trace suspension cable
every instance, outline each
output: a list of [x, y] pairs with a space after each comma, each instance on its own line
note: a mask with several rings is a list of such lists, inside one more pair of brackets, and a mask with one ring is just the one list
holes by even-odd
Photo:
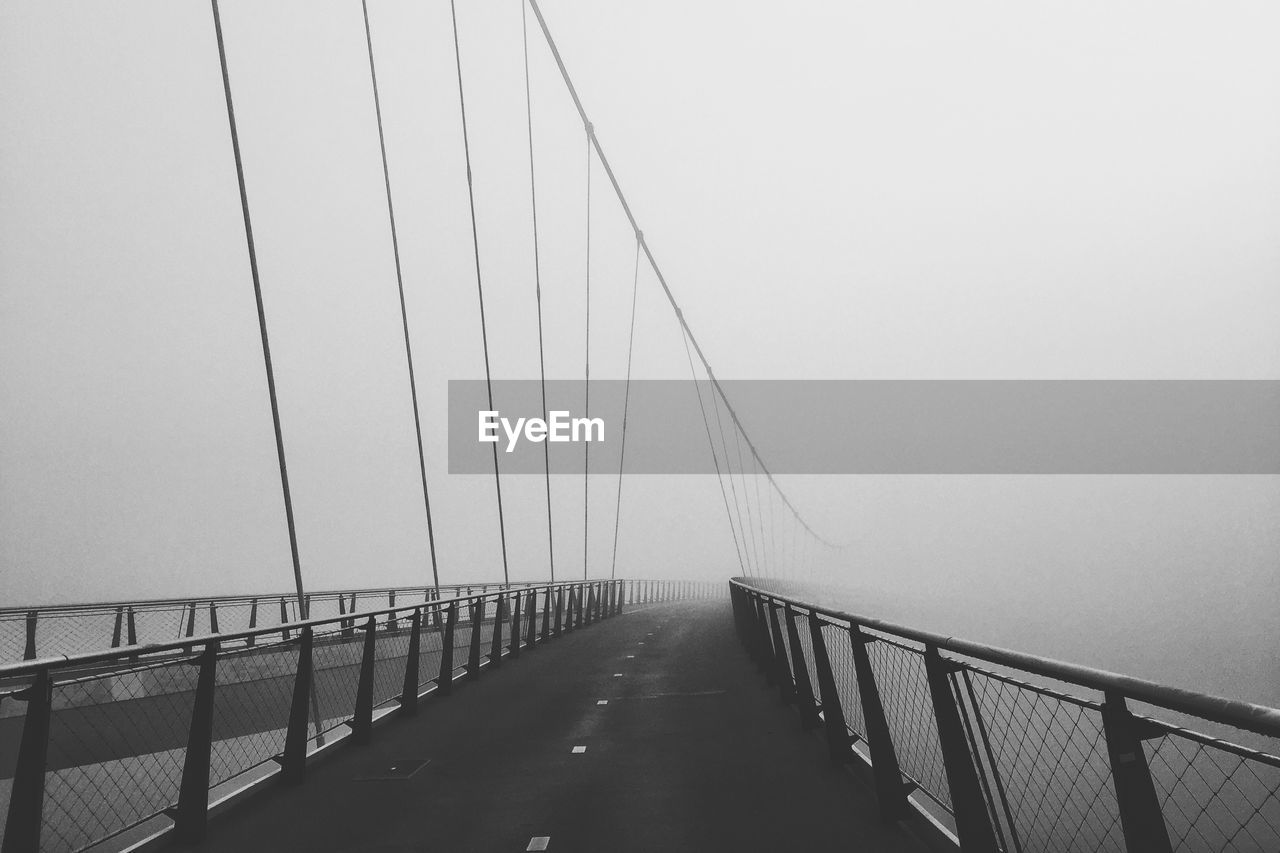
[[743, 546], [744, 552], [746, 548], [746, 531], [743, 522], [737, 489], [732, 472], [732, 466], [730, 458], [722, 420], [720, 413], [720, 400], [712, 393], [712, 407], [717, 424], [717, 429], [725, 456], [726, 466], [729, 482], [733, 497], [733, 505], [738, 518], [738, 527], [742, 530]]
[[731, 433], [735, 439], [735, 447], [738, 459], [739, 469], [739, 475], [742, 481], [743, 491], [743, 499], [746, 509], [748, 529], [750, 533], [751, 549], [754, 556], [757, 571], [767, 571], [767, 567], [763, 566], [756, 536], [755, 523], [751, 507], [750, 491], [748, 484], [745, 464], [743, 461], [741, 443], [739, 439], [739, 431], [731, 429]]
[[[549, 417], [546, 395], [546, 373], [540, 275], [540, 266], [535, 164], [533, 136], [526, 7], [521, 0], [522, 30], [524, 53], [524, 74], [529, 152], [535, 283], [537, 311], [541, 396], [544, 422]], [[549, 566], [551, 582], [555, 582], [551, 487], [549, 457], [549, 442], [543, 441], [544, 457]]]
[[[489, 410], [494, 410], [492, 384], [481, 268], [476, 213], [462, 72], [455, 0], [450, 0], [450, 4], [458, 83], [459, 99], [465, 158], [478, 298]], [[494, 442], [492, 449], [504, 578], [504, 583], [510, 585], [509, 573], [497, 446]]]
[[[591, 151], [593, 132], [592, 125], [588, 121], [585, 126], [586, 142], [586, 216], [585, 315], [584, 417], [589, 423], [590, 377], [590, 310], [591, 280], [591, 176], [592, 170]], [[588, 578], [589, 510], [589, 457], [590, 441], [583, 441], [584, 455], [584, 536], [583, 541], [584, 571], [583, 576], [584, 580]]]
[[297, 598], [298, 613], [302, 619], [308, 618], [308, 608], [304, 590], [282, 430], [263, 299], [236, 119], [235, 115], [218, 0], [211, 0], [214, 25], [241, 204], [251, 276], [254, 290], [275, 440]]
[[431, 568], [436, 597], [440, 598], [440, 586], [432, 515], [428, 488], [419, 407], [407, 314], [401, 262], [389, 170], [373, 47], [371, 37], [367, 0], [361, 0], [373, 95], [378, 132], [397, 285], [404, 340], [419, 465], [426, 518]]
[[[793, 516], [811, 536], [828, 548], [843, 548], [847, 545], [833, 543], [820, 535], [807, 522], [772, 475], [747, 433], [682, 312], [647, 242], [643, 246], [645, 255], [666, 297], [676, 314], [713, 387], [724, 403], [726, 409], [763, 473]], [[584, 124], [591, 124], [547, 25], [537, 0], [528, 0], [574, 104]], [[641, 230], [597, 137], [591, 132], [590, 141], [633, 231]]]
[[[733, 517], [729, 510], [727, 494], [725, 490], [718, 458], [712, 438], [706, 411], [689, 347], [687, 337], [682, 328], [681, 335], [691, 373], [691, 378], [698, 400], [714, 464], [721, 493], [739, 561], [740, 568], [749, 578], [752, 574], [749, 563], [743, 559], [744, 551], [739, 544], [739, 537], [733, 522]], [[727, 447], [726, 449], [726, 466], [728, 466]]]
[[639, 262], [640, 258], [640, 244], [643, 238], [642, 234], [636, 233], [636, 248], [633, 279], [633, 289], [627, 357], [627, 362], [618, 474], [617, 496], [615, 511], [615, 526], [613, 542], [613, 551], [610, 578], [615, 580], [620, 520], [620, 512], [625, 454], [627, 425], [629, 409], [629, 395], [631, 379], [638, 287]]

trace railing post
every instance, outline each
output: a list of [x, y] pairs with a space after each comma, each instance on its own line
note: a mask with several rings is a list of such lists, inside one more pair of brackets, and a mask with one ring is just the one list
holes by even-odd
[[122, 637], [124, 613], [123, 605], [116, 608], [112, 638], [111, 647], [116, 648], [120, 646]]
[[817, 614], [811, 611], [808, 617], [811, 643], [813, 650], [821, 703], [822, 719], [830, 756], [833, 763], [842, 764], [852, 760], [851, 741], [839, 694], [834, 679], [822, 629], [822, 622], [817, 618]]
[[731, 589], [731, 607], [734, 618], [735, 628], [739, 640], [746, 648], [747, 644], [747, 636], [744, 628], [743, 613], [740, 591], [735, 587]]
[[126, 611], [127, 641], [127, 645], [137, 645], [136, 614], [133, 606], [129, 606]]
[[31, 610], [26, 613], [24, 660], [31, 660], [37, 658], [36, 643], [36, 638], [38, 615], [38, 611]]
[[[185, 631], [185, 637], [189, 638], [194, 636], [196, 608], [196, 603], [193, 601], [188, 603], [187, 610], [187, 617]], [[183, 646], [183, 654], [192, 654], [192, 646]]]
[[517, 659], [520, 653], [521, 639], [521, 604], [522, 596], [517, 590], [512, 596], [511, 625], [509, 652], [512, 659]]
[[557, 638], [561, 636], [562, 632], [564, 593], [564, 587], [556, 587], [553, 635]]
[[500, 667], [502, 655], [503, 630], [506, 611], [506, 601], [507, 593], [501, 591], [495, 600], [496, 608], [492, 637], [491, 648], [488, 655], [492, 668], [496, 669]]
[[[345, 619], [341, 619], [339, 623], [340, 627], [340, 636], [345, 637], [350, 637], [353, 633], [353, 620]], [[343, 617], [346, 613], [345, 599], [343, 595], [339, 592], [338, 597], [339, 615]]]
[[923, 656], [943, 760], [951, 796], [961, 853], [993, 853], [998, 850], [992, 825], [951, 685], [950, 672], [954, 670], [940, 655], [934, 645], [926, 645]]
[[528, 624], [525, 642], [527, 647], [531, 649], [535, 648], [537, 636], [537, 621], [536, 617], [537, 593], [536, 589], [530, 588], [526, 597], [526, 607], [527, 613], [526, 620]]
[[311, 626], [302, 628], [299, 643], [299, 656], [284, 750], [281, 760], [283, 781], [294, 783], [301, 782], [305, 774], [309, 719], [308, 712], [313, 672], [312, 648], [314, 643]]
[[776, 685], [775, 668], [773, 664], [774, 653], [769, 626], [769, 621], [765, 611], [765, 604], [762, 596], [756, 595], [754, 599], [754, 608], [756, 612], [755, 626], [757, 635], [757, 646], [759, 653], [757, 660], [757, 666], [763, 671], [768, 685]]
[[213, 601], [209, 601], [210, 633], [216, 634], [220, 633], [216, 603]]
[[1146, 726], [1128, 710], [1124, 696], [1108, 691], [1102, 709], [1102, 716], [1114, 787], [1127, 850], [1131, 853], [1169, 853], [1171, 846], [1159, 801], [1152, 780], [1142, 741], [1148, 736], [1162, 734], [1163, 730]]
[[361, 666], [355, 700], [354, 714], [350, 724], [354, 743], [360, 745], [368, 744], [371, 736], [374, 670], [375, 666], [376, 616], [370, 615], [364, 627], [365, 633]]
[[[283, 596], [279, 600], [280, 622], [283, 625], [288, 623], [288, 616], [286, 600]], [[282, 629], [282, 639], [287, 642], [290, 638], [291, 633], [288, 628]]]
[[587, 586], [587, 600], [585, 616], [585, 624], [589, 625], [594, 623], [597, 603], [596, 588], [596, 584], [593, 583]]
[[41, 832], [43, 823], [43, 805], [52, 698], [52, 683], [48, 670], [40, 669], [31, 686], [11, 697], [28, 702], [13, 780], [2, 849], [3, 853], [34, 853], [40, 849]]
[[479, 678], [480, 670], [480, 654], [482, 625], [487, 602], [482, 598], [478, 598], [471, 601], [471, 621], [472, 619], [469, 654], [466, 676], [467, 680], [475, 680]]
[[436, 680], [438, 691], [441, 696], [450, 696], [453, 680], [453, 658], [455, 626], [457, 619], [457, 602], [451, 602], [448, 606], [444, 624], [444, 634], [439, 675]]
[[[387, 630], [391, 632], [397, 632], [399, 629], [399, 621], [394, 610], [389, 616], [387, 623]], [[388, 590], [388, 608], [395, 608], [396, 604], [396, 592], [393, 590]]]
[[540, 641], [544, 643], [550, 638], [550, 619], [552, 611], [552, 602], [553, 590], [549, 587], [545, 590], [545, 594], [542, 617], [542, 623], [540, 633]]
[[410, 618], [410, 634], [402, 692], [400, 700], [400, 714], [407, 716], [413, 716], [417, 711], [420, 658], [420, 641], [422, 617], [422, 611], [420, 607], [412, 611]]
[[774, 653], [773, 657], [774, 675], [779, 689], [780, 697], [784, 703], [790, 704], [796, 701], [795, 689], [791, 676], [790, 667], [787, 661], [787, 648], [784, 642], [777, 614], [777, 608], [773, 602], [769, 600], [766, 604], [770, 621], [770, 631]]
[[[258, 605], [258, 598], [252, 598], [251, 603], [249, 626], [251, 631], [257, 627]], [[253, 647], [256, 642], [256, 636], [249, 636], [246, 640], [247, 647]]]
[[903, 778], [867, 648], [876, 639], [865, 634], [858, 625], [850, 625], [849, 632], [860, 701], [866, 730], [866, 739], [871, 758], [881, 819], [887, 823], [907, 818], [912, 813], [907, 799], [908, 790]]
[[172, 814], [177, 838], [187, 842], [199, 840], [204, 834], [207, 822], [216, 669], [219, 644], [215, 641], [207, 644], [198, 659], [199, 671], [193, 706], [178, 803]]
[[796, 624], [796, 614], [789, 604], [784, 604], [784, 611], [787, 634], [791, 650], [795, 687], [803, 730], [810, 730], [818, 725], [818, 716], [813, 692], [813, 688]]
[[574, 599], [575, 606], [574, 617], [574, 630], [584, 628], [584, 607], [586, 590], [584, 582], [575, 586], [576, 593]]

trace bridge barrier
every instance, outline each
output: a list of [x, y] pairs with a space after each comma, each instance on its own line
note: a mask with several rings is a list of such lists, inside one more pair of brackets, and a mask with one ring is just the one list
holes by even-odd
[[553, 638], [616, 614], [629, 605], [724, 595], [723, 583], [627, 580], [522, 585], [355, 613], [350, 612], [246, 630], [228, 630], [159, 642], [0, 665], [0, 851], [67, 851], [101, 847], [121, 848], [166, 836], [193, 839], [202, 835], [211, 808], [228, 805], [272, 778], [293, 782], [304, 780], [308, 760], [342, 742], [367, 743], [379, 719], [416, 713], [419, 699], [433, 693], [448, 695], [456, 679], [473, 677]]
[[[157, 643], [199, 635], [244, 631], [273, 624], [284, 625], [302, 619], [294, 592], [246, 596], [235, 595], [122, 601], [88, 604], [37, 605], [0, 608], [0, 661], [28, 660], [145, 643]], [[313, 618], [433, 601], [438, 597], [434, 586], [403, 586], [317, 591], [304, 596], [308, 617]], [[488, 593], [506, 588], [501, 582], [441, 585], [440, 597]], [[530, 584], [516, 583], [509, 588], [525, 588]]]
[[803, 728], [822, 727], [833, 762], [852, 765], [873, 785], [883, 820], [910, 820], [950, 848], [970, 852], [1121, 851], [1140, 853], [1179, 851], [1280, 851], [1280, 711], [944, 636], [812, 604], [738, 578], [730, 583], [736, 627], [745, 647], [785, 702], [797, 705]]

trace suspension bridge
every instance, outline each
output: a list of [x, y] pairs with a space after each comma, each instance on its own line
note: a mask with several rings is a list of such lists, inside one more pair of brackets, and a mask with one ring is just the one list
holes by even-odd
[[[271, 348], [273, 321], [254, 228], [255, 190], [235, 107], [252, 80], [237, 74], [219, 0], [211, 0], [207, 22], [225, 107], [226, 177], [238, 190], [245, 264], [254, 300], [293, 588], [256, 593], [0, 607], [0, 832], [2, 850], [608, 850], [1129, 851], [1280, 851], [1280, 710], [939, 634], [858, 611], [818, 581], [822, 555], [840, 548], [807, 519], [770, 467], [716, 374], [623, 190], [537, 0], [519, 4], [524, 102], [509, 123], [527, 142], [527, 182], [508, 191], [528, 198], [531, 290], [542, 417], [548, 416], [546, 342], [556, 328], [544, 313], [546, 214], [539, 225], [540, 168], [529, 53], [549, 58], [582, 133], [581, 314], [568, 320], [581, 334], [582, 415], [592, 413], [591, 359], [621, 340], [593, 338], [593, 209], [605, 197], [629, 236], [631, 290], [626, 294], [624, 394], [615, 469], [603, 478], [583, 443], [579, 500], [557, 504], [559, 473], [544, 442], [542, 488], [515, 501], [496, 443], [492, 447], [492, 517], [500, 578], [439, 559], [440, 477], [430, 463], [431, 426], [444, 418], [424, 402], [396, 206], [399, 190], [388, 150], [375, 14], [361, 1], [360, 16], [397, 300], [401, 353], [413, 425], [424, 559], [421, 584], [324, 589], [308, 585], [290, 481], [288, 435]], [[722, 576], [684, 565], [641, 578], [619, 570], [620, 534], [625, 529], [626, 433], [641, 283], [652, 283], [676, 326], [716, 480], [712, 498], [735, 568]], [[489, 410], [496, 410], [486, 298], [513, 299], [508, 283], [488, 278], [480, 230], [467, 98], [474, 83], [450, 0], [451, 69], [468, 202], [463, 212]], [[512, 529], [533, 519], [541, 553], [511, 543]]]

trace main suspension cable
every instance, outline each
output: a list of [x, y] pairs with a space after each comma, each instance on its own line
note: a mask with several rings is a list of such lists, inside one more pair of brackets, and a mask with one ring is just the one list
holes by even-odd
[[408, 321], [396, 222], [393, 201], [376, 69], [371, 37], [367, 0], [361, 0], [382, 165], [402, 325], [419, 465], [426, 518], [431, 568], [436, 597], [440, 598], [440, 587], [432, 515], [428, 487], [418, 399]]
[[[811, 536], [828, 548], [842, 548], [847, 546], [831, 542], [817, 533], [802, 516], [768, 469], [724, 391], [697, 339], [684, 316], [647, 241], [643, 246], [645, 255], [666, 297], [676, 314], [713, 387], [722, 400], [730, 417], [740, 432], [757, 464], [790, 512]], [[584, 124], [591, 125], [588, 116], [547, 25], [537, 0], [528, 0], [574, 104]], [[589, 139], [633, 231], [641, 230], [597, 137], [591, 132]]]
[[[738, 528], [742, 531], [743, 547], [744, 553], [746, 549], [746, 531], [743, 522], [737, 490], [732, 470], [732, 464], [730, 458], [722, 420], [720, 413], [720, 400], [712, 393], [712, 407], [717, 424], [717, 430], [720, 437], [721, 446], [724, 451], [727, 473], [733, 497], [734, 509], [738, 519]], [[750, 559], [747, 563], [750, 567]]]
[[236, 119], [234, 108], [218, 0], [211, 0], [213, 19], [231, 139], [240, 197], [251, 276], [253, 285], [270, 403], [296, 591], [299, 617], [305, 620], [308, 616], [307, 600], [304, 590], [282, 430], [261, 285]]
[[[450, 0], [450, 4], [458, 83], [459, 98], [470, 209], [470, 215], [482, 336], [483, 349], [489, 410], [494, 411], [493, 394], [484, 300], [474, 193], [460, 54], [455, 0]], [[502, 500], [500, 472], [498, 458], [497, 443], [492, 443], [492, 449], [504, 578], [504, 584], [510, 584]]]
[[[544, 422], [549, 417], [546, 395], [546, 381], [544, 335], [542, 310], [535, 164], [533, 136], [526, 7], [521, 0], [522, 32], [524, 51], [524, 74], [529, 152], [535, 283], [537, 310], [541, 397]], [[554, 545], [549, 454], [549, 442], [543, 441], [544, 456], [549, 565], [551, 582], [555, 582], [554, 557]]]
[[[739, 561], [740, 570], [749, 577], [753, 574], [748, 561], [744, 562], [744, 554], [743, 549], [739, 544], [739, 537], [733, 522], [733, 516], [729, 510], [728, 500], [724, 485], [718, 458], [712, 438], [706, 411], [689, 347], [687, 336], [682, 328], [681, 335], [691, 373], [691, 379], [699, 404], [715, 468], [721, 493]], [[728, 466], [727, 449], [726, 450], [726, 466]]]

